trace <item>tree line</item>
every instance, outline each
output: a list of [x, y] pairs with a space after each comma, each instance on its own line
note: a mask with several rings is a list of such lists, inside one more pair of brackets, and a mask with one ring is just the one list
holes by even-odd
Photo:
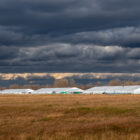
[[[83, 84], [77, 84], [74, 79], [56, 79], [53, 84], [41, 85], [35, 84], [37, 85], [29, 85], [31, 84], [25, 85], [13, 84], [7, 87], [4, 87], [0, 86], [0, 90], [7, 89], [19, 89], [30, 88], [36, 90], [42, 88], [55, 88], [59, 87], [57, 88], [64, 87], [77, 87], [83, 89], [83, 90], [88, 89], [92, 87], [98, 86], [102, 86], [102, 83], [100, 82], [95, 83], [97, 84], [90, 83], [85, 85]], [[120, 86], [135, 85], [140, 85], [140, 81], [135, 81], [137, 82], [130, 80], [122, 81], [118, 79], [113, 79], [115, 80], [110, 80], [109, 83], [106, 84], [106, 86]]]

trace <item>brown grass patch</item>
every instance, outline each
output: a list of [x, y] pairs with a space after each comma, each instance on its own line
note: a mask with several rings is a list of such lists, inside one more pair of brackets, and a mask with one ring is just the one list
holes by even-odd
[[140, 95], [0, 95], [0, 140], [140, 140]]

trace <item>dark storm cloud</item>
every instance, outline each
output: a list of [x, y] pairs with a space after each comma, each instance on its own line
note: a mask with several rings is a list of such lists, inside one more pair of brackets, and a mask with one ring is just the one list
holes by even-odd
[[[23, 71], [30, 68], [30, 72], [34, 72], [38, 70], [44, 72], [45, 69], [49, 70], [52, 72], [56, 72], [53, 70], [62, 71], [67, 71], [71, 70], [72, 72], [76, 71], [80, 71], [84, 72], [87, 71], [92, 72], [93, 70], [97, 72], [98, 71], [102, 72], [103, 68], [105, 72], [108, 72], [109, 67], [111, 71], [115, 72], [116, 68], [121, 70], [119, 72], [123, 71], [124, 73], [127, 66], [127, 69], [129, 65], [136, 67], [139, 60], [135, 58], [136, 54], [133, 50], [132, 48], [125, 48], [118, 46], [107, 46], [85, 45], [78, 45], [60, 44], [56, 43], [56, 44], [45, 46], [38, 47], [34, 48], [35, 47], [25, 48], [21, 48], [18, 53], [18, 57], [11, 59], [10, 64], [11, 62], [15, 69], [16, 68], [20, 68], [22, 72]], [[139, 47], [136, 52], [140, 51]]]
[[109, 1], [101, 0], [30, 0], [1, 0], [0, 3], [0, 72], [44, 72], [51, 71], [49, 72], [62, 71], [79, 71], [84, 72], [88, 71], [99, 72], [97, 71], [106, 72], [139, 72], [139, 67], [140, 59], [139, 55], [140, 49], [140, 1], [136, 0], [107, 0]]
[[3, 46], [4, 47], [0, 47], [0, 60], [5, 60], [12, 59], [17, 57], [17, 55], [16, 55], [18, 51], [18, 48], [11, 48]]

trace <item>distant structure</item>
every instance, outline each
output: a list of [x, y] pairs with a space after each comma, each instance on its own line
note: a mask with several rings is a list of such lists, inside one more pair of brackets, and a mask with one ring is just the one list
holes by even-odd
[[94, 87], [84, 91], [85, 94], [140, 94], [140, 85], [135, 85], [137, 86], [106, 86]]
[[30, 89], [6, 89], [1, 91], [0, 92], [2, 94], [30, 94], [34, 92], [34, 90]]
[[100, 86], [91, 88], [86, 90], [82, 90], [82, 89], [76, 87], [62, 88], [42, 88], [37, 90], [27, 89], [7, 89], [0, 91], [0, 94], [86, 94], [84, 95], [89, 94], [140, 94], [140, 85], [136, 85], [134, 86]]
[[69, 87], [71, 88], [42, 88], [37, 90], [32, 93], [35, 94], [80, 94], [84, 92], [85, 91], [81, 89], [76, 87], [71, 87], [73, 88]]

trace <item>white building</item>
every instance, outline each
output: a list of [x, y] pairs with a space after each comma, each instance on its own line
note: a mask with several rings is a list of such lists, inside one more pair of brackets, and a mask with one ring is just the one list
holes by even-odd
[[138, 88], [134, 90], [133, 93], [134, 94], [140, 94], [140, 88]]
[[30, 94], [34, 92], [34, 90], [30, 89], [4, 89], [6, 90], [2, 90], [1, 93], [2, 94]]
[[32, 93], [34, 94], [74, 94], [83, 93], [83, 90], [76, 87], [71, 87], [69, 88], [42, 88], [37, 90]]
[[108, 86], [94, 87], [87, 90], [86, 89], [84, 93], [87, 94], [140, 94], [140, 86], [138, 85], [134, 86]]

